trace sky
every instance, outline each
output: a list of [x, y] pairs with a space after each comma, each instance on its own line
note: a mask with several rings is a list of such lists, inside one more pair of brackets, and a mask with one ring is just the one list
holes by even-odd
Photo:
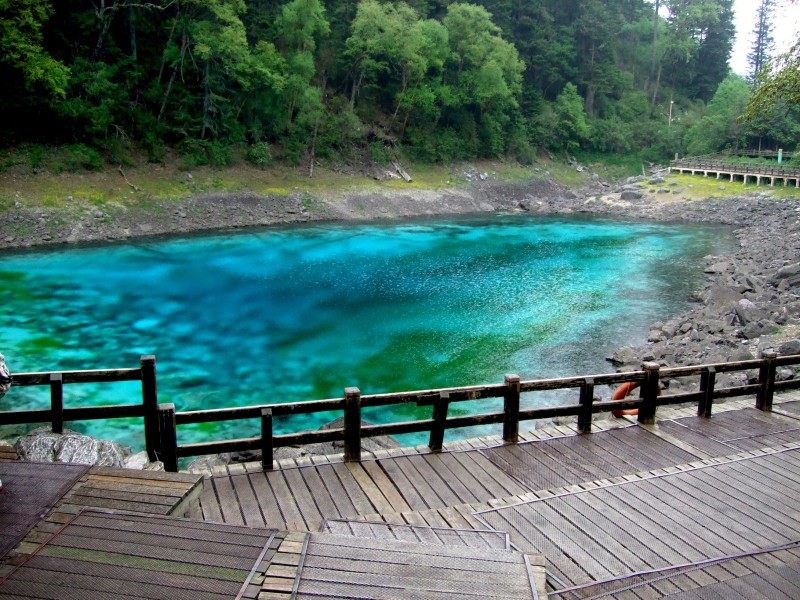
[[[737, 36], [730, 61], [732, 70], [741, 75], [746, 75], [748, 71], [747, 57], [750, 51], [753, 40], [752, 32], [755, 26], [755, 15], [761, 0], [734, 0], [735, 21]], [[773, 35], [775, 42], [775, 53], [786, 52], [791, 46], [793, 41], [797, 39], [800, 28], [800, 1], [796, 0], [793, 4], [787, 0], [778, 0], [773, 21], [774, 26]]]

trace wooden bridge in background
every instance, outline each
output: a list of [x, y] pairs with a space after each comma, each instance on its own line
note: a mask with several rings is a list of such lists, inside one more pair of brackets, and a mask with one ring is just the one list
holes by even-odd
[[761, 165], [736, 163], [729, 160], [713, 158], [686, 158], [670, 161], [669, 172], [700, 174], [706, 177], [714, 176], [717, 180], [724, 179], [730, 182], [740, 181], [744, 184], [755, 183], [758, 187], [765, 181], [771, 186], [777, 185], [800, 187], [800, 167]]

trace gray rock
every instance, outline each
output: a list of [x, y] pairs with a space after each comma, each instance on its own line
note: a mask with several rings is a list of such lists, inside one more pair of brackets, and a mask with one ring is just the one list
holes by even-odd
[[42, 427], [34, 430], [28, 434], [19, 438], [15, 446], [21, 460], [36, 462], [56, 462], [117, 467], [123, 467], [125, 458], [131, 453], [115, 442], [99, 440], [67, 430], [62, 434], [55, 434], [47, 427]]
[[784, 381], [793, 380], [795, 377], [795, 372], [792, 368], [782, 367], [776, 370], [776, 381]]
[[736, 304], [734, 309], [740, 323], [745, 326], [765, 317], [765, 312], [757, 308], [755, 304], [751, 301], [746, 299], [741, 299]]
[[779, 283], [785, 281], [791, 288], [799, 284], [800, 284], [800, 263], [797, 263], [788, 265], [781, 268], [775, 273], [771, 279], [772, 283]]
[[755, 321], [747, 324], [742, 331], [743, 336], [749, 339], [754, 339], [770, 333], [776, 328], [776, 325], [772, 323], [767, 323], [760, 321]]
[[11, 386], [11, 377], [10, 372], [5, 362], [4, 356], [0, 353], [0, 398], [2, 398], [9, 390]]
[[795, 355], [800, 354], [800, 339], [797, 339], [785, 342], [778, 347], [778, 353], [782, 355]]
[[743, 348], [732, 353], [727, 357], [728, 361], [735, 362], [745, 361], [749, 360], [753, 360], [755, 357], [749, 349]]
[[224, 454], [207, 455], [201, 456], [193, 460], [187, 465], [186, 470], [191, 473], [211, 472], [214, 467], [225, 466], [231, 463], [231, 453], [222, 453]]
[[631, 190], [624, 190], [620, 196], [621, 200], [628, 200], [626, 201], [642, 199], [643, 193], [639, 191]]
[[710, 274], [717, 274], [724, 273], [728, 272], [731, 268], [731, 263], [728, 261], [720, 261], [712, 264], [708, 266], [704, 269], [704, 272]]
[[165, 471], [164, 465], [161, 461], [150, 462], [146, 451], [143, 451], [133, 454], [125, 458], [123, 462], [123, 467], [127, 469], [138, 470]]
[[638, 352], [632, 347], [628, 346], [624, 346], [616, 351], [611, 357], [607, 357], [606, 360], [616, 365], [637, 364], [641, 362]]
[[654, 176], [647, 182], [651, 185], [656, 185], [661, 184], [665, 182], [665, 178], [660, 176]]

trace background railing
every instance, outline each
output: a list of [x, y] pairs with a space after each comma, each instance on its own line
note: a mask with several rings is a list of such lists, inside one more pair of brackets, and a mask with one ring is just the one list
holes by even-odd
[[784, 177], [794, 178], [800, 176], [800, 167], [755, 165], [751, 164], [733, 163], [715, 160], [703, 159], [695, 159], [689, 158], [675, 160], [670, 162], [670, 167], [676, 169], [689, 169], [725, 172], [746, 175], [765, 175], [777, 177]]
[[[759, 359], [663, 369], [656, 363], [644, 363], [639, 371], [553, 379], [522, 381], [517, 375], [506, 375], [503, 384], [448, 388], [396, 393], [362, 395], [357, 387], [346, 388], [342, 398], [219, 409], [176, 412], [174, 404], [157, 404], [154, 356], [142, 356], [140, 368], [99, 371], [75, 371], [60, 373], [14, 373], [12, 385], [51, 385], [51, 409], [0, 412], [0, 423], [27, 423], [52, 422], [54, 431], [61, 430], [64, 421], [131, 416], [145, 417], [145, 440], [151, 458], [162, 460], [167, 471], [177, 471], [179, 458], [226, 452], [261, 450], [263, 468], [273, 469], [274, 448], [320, 442], [344, 441], [344, 460], [357, 462], [361, 457], [361, 439], [370, 437], [429, 431], [429, 446], [433, 452], [441, 451], [447, 429], [490, 424], [502, 424], [502, 439], [507, 443], [518, 442], [520, 421], [570, 416], [577, 417], [578, 431], [590, 433], [594, 414], [625, 409], [638, 409], [638, 421], [645, 424], [655, 422], [657, 407], [692, 402], [698, 405], [697, 415], [710, 418], [715, 400], [755, 394], [755, 408], [770, 412], [775, 391], [800, 388], [800, 379], [776, 381], [777, 367], [800, 365], [800, 355], [782, 356], [765, 351]], [[95, 381], [125, 381], [142, 379], [142, 404], [64, 409], [61, 397], [62, 384]], [[262, 434], [257, 437], [178, 444], [178, 427], [184, 425], [258, 418]], [[344, 418], [343, 428], [274, 434], [273, 417], [341, 410]], [[377, 425], [362, 425], [362, 409], [406, 403], [431, 407], [431, 418]], [[572, 404], [522, 410], [520, 404], [521, 394], [576, 388], [578, 401]], [[490, 398], [503, 398], [503, 411], [453, 417], [447, 415], [451, 403], [476, 401]], [[595, 386], [621, 384], [635, 382], [639, 387], [639, 397], [608, 401], [594, 401]], [[717, 373], [758, 371], [757, 382], [722, 388], [716, 386]], [[698, 391], [662, 395], [662, 379], [698, 377]]]

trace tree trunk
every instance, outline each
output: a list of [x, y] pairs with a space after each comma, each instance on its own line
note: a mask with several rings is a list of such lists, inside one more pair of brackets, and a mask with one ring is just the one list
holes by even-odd
[[179, 69], [182, 65], [188, 45], [188, 41], [186, 33], [184, 31], [182, 38], [181, 50], [179, 63], [175, 65], [167, 87], [157, 119], [157, 123], [160, 123], [163, 114], [174, 82]]
[[351, 91], [350, 106], [351, 111], [354, 110], [355, 100], [359, 93], [361, 85], [363, 81], [364, 73], [363, 68], [359, 74], [357, 82], [355, 78], [353, 80], [353, 86]]
[[134, 63], [138, 62], [137, 61], [137, 49], [136, 26], [136, 9], [133, 7], [129, 7], [129, 22], [130, 34], [131, 56]]
[[[165, 49], [162, 55], [162, 59], [157, 80], [158, 84], [161, 82], [166, 65], [166, 58], [167, 54], [166, 51], [173, 39], [176, 30], [180, 15], [180, 5], [178, 4], [174, 20], [166, 43], [164, 47]], [[181, 51], [182, 55], [183, 55], [185, 39], [185, 33], [184, 35]], [[174, 72], [172, 78], [174, 80]]]
[[651, 106], [654, 106], [657, 99], [659, 89], [662, 70], [662, 64], [659, 62], [656, 75], [656, 78], [651, 101]]
[[210, 65], [210, 61], [206, 60], [204, 70], [204, 87], [203, 110], [203, 120], [200, 138], [205, 140], [206, 130], [210, 129], [209, 120], [209, 116], [211, 105]]
[[105, 37], [110, 27], [114, 15], [116, 11], [107, 9], [105, 7], [105, 3], [103, 2], [100, 9], [96, 13], [98, 19], [100, 23], [98, 35], [94, 49], [92, 53], [92, 62], [94, 63], [99, 60]]
[[652, 44], [652, 51], [650, 75], [648, 79], [652, 80], [655, 76], [657, 57], [658, 28], [659, 22], [659, 14], [660, 0], [655, 0], [654, 13]]

